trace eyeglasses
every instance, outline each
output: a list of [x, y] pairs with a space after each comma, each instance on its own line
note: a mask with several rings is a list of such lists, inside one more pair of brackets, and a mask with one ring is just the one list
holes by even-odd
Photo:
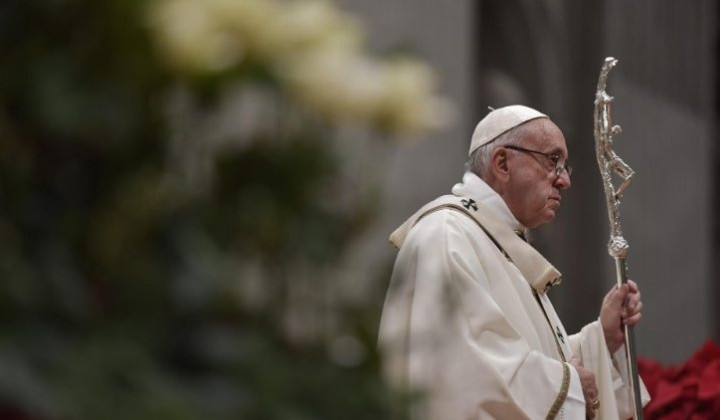
[[572, 173], [573, 169], [566, 160], [563, 164], [560, 164], [561, 157], [557, 154], [553, 153], [546, 153], [539, 151], [524, 148], [518, 146], [508, 145], [503, 147], [510, 149], [528, 153], [538, 154], [543, 156], [551, 161], [554, 169], [552, 170], [556, 176], [560, 176], [564, 169], [567, 173], [569, 177]]

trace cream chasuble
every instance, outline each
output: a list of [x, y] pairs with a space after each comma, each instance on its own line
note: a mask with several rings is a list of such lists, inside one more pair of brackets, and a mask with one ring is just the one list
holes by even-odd
[[[581, 354], [584, 367], [595, 373], [601, 405], [595, 418], [605, 420], [631, 417], [632, 413], [625, 377], [614, 366], [624, 367], [623, 348], [616, 353], [615, 365], [607, 350], [599, 321], [589, 324], [579, 333], [568, 337], [546, 294], [547, 288], [559, 281], [560, 273], [514, 231], [522, 229], [499, 195], [474, 174], [466, 173], [462, 183], [453, 187], [453, 195], [444, 196], [426, 205], [394, 232], [390, 239], [399, 251], [383, 311], [379, 335], [379, 347], [383, 354], [386, 372], [393, 383], [421, 392], [420, 402], [412, 406], [412, 419], [585, 419], [585, 405], [577, 373], [568, 363], [573, 354]], [[642, 385], [644, 402], [650, 399]]]

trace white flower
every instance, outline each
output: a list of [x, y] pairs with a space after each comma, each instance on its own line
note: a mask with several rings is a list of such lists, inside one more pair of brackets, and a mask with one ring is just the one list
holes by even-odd
[[310, 52], [322, 49], [334, 49], [348, 51], [359, 49], [363, 37], [359, 26], [356, 21], [349, 16], [342, 14], [327, 0], [292, 0], [283, 7], [281, 15], [277, 19], [277, 31], [281, 35], [285, 45], [282, 46], [286, 54]]
[[194, 0], [163, 0], [155, 4], [150, 13], [150, 23], [155, 30], [161, 52], [172, 65], [183, 71], [190, 72], [214, 72], [224, 70], [236, 64], [242, 59], [244, 51], [243, 44], [240, 39], [219, 25], [213, 10], [201, 2]]
[[364, 56], [339, 50], [324, 50], [289, 61], [279, 72], [299, 99], [308, 106], [324, 115], [347, 120], [367, 120], [373, 117], [383, 96], [384, 78], [381, 66]]
[[397, 58], [385, 63], [386, 80], [383, 99], [380, 108], [380, 120], [391, 129], [411, 133], [440, 128], [450, 122], [453, 113], [451, 105], [445, 100], [434, 95], [435, 81], [431, 69], [421, 62], [407, 58]]
[[257, 56], [264, 59], [271, 58], [276, 54], [277, 45], [282, 43], [282, 34], [278, 26], [278, 19], [284, 13], [282, 8], [277, 1], [269, 0], [195, 0], [212, 10], [215, 19], [219, 25], [229, 30], [245, 44], [249, 54]]

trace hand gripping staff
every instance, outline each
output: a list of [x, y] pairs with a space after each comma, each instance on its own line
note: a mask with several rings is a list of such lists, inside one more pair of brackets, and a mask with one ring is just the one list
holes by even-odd
[[[627, 269], [626, 260], [629, 247], [627, 242], [623, 237], [619, 217], [619, 207], [622, 194], [631, 182], [634, 172], [613, 150], [613, 135], [621, 133], [621, 126], [612, 124], [611, 107], [614, 98], [606, 93], [606, 88], [608, 75], [617, 62], [615, 58], [609, 57], [604, 60], [600, 73], [594, 104], [594, 133], [597, 159], [604, 187], [610, 227], [610, 237], [608, 245], [608, 252], [615, 260], [617, 280], [618, 286], [627, 283]], [[633, 326], [624, 325], [625, 333], [625, 347], [628, 371], [631, 383], [630, 390], [632, 394], [630, 400], [634, 402], [635, 419], [642, 420], [643, 415], [636, 356], [635, 336]], [[623, 181], [616, 190], [612, 180], [612, 173], [617, 174]]]

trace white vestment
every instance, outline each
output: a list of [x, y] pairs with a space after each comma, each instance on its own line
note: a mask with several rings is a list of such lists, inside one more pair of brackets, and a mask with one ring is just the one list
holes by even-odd
[[[568, 337], [546, 294], [547, 289], [559, 279], [560, 273], [514, 231], [523, 229], [499, 195], [474, 174], [466, 173], [462, 183], [453, 187], [453, 195], [443, 196], [425, 206], [393, 233], [390, 241], [400, 248], [383, 311], [378, 344], [384, 358], [384, 366], [391, 382], [420, 393], [419, 402], [412, 407], [412, 419], [537, 419], [552, 418], [585, 419], [585, 403], [577, 372], [568, 362], [575, 353], [581, 355], [584, 367], [594, 372], [601, 402], [596, 418], [602, 420], [632, 417], [632, 402], [629, 398], [623, 347], [612, 358], [607, 349], [601, 325], [596, 321], [584, 327], [580, 333]], [[641, 383], [644, 404], [650, 399]]]

